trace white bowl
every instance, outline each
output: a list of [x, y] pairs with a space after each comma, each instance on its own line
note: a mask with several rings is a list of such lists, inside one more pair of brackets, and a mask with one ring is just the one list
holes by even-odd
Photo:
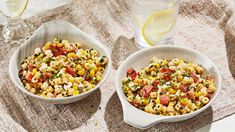
[[[75, 26], [68, 22], [62, 21], [52, 21], [47, 23], [46, 23], [39, 27], [39, 29], [20, 47], [15, 51], [10, 60], [9, 69], [10, 77], [15, 85], [23, 92], [28, 95], [45, 102], [55, 104], [65, 104], [74, 102], [82, 99], [89, 95], [93, 92], [99, 88], [99, 87], [104, 81], [106, 79], [111, 68], [111, 61], [110, 56], [107, 50], [101, 43], [85, 33], [80, 30]], [[23, 85], [18, 75], [18, 72], [20, 68], [20, 63], [26, 58], [24, 57], [30, 56], [34, 53], [34, 49], [38, 47], [43, 47], [44, 44], [49, 41], [52, 41], [55, 37], [59, 37], [59, 38], [68, 40], [71, 42], [79, 42], [82, 44], [82, 48], [91, 48], [96, 49], [99, 53], [101, 55], [107, 56], [108, 60], [108, 63], [106, 67], [103, 75], [103, 79], [96, 85], [96, 87], [84, 93], [79, 94], [79, 95], [62, 98], [45, 98], [31, 93], [26, 90]]]
[[[122, 105], [124, 120], [124, 122], [133, 126], [141, 129], [145, 129], [150, 127], [158, 123], [163, 122], [173, 122], [185, 120], [195, 116], [209, 107], [218, 95], [221, 88], [221, 76], [215, 64], [208, 58], [200, 53], [199, 52], [182, 47], [169, 45], [164, 45], [166, 46], [158, 46], [145, 49], [139, 51], [135, 53], [130, 56], [122, 63], [117, 72], [116, 81], [115, 79], [116, 90]], [[217, 90], [216, 90], [208, 104], [203, 107], [202, 108], [191, 113], [177, 116], [163, 116], [151, 114], [148, 113], [138, 109], [133, 106], [128, 102], [126, 97], [123, 92], [121, 86], [122, 86], [121, 82], [122, 78], [126, 77], [126, 70], [132, 67], [135, 69], [139, 70], [144, 67], [148, 66], [148, 65], [150, 61], [153, 56], [155, 56], [158, 58], [163, 58], [172, 59], [176, 57], [178, 58], [182, 58], [186, 60], [197, 64], [201, 64], [209, 73], [215, 77], [216, 85]]]

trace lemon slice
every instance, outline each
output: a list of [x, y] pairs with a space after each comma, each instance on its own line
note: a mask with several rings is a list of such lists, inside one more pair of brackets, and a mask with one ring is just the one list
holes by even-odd
[[175, 11], [171, 9], [164, 9], [166, 10], [162, 10], [154, 12], [146, 21], [141, 30], [141, 33], [143, 37], [148, 44], [152, 46], [158, 42], [166, 33], [170, 32], [174, 25], [176, 20], [174, 15], [175, 13]]
[[6, 2], [6, 4], [8, 8], [11, 13], [11, 14], [13, 17], [17, 16], [21, 16], [26, 8], [28, 3], [28, 0], [5, 0]]

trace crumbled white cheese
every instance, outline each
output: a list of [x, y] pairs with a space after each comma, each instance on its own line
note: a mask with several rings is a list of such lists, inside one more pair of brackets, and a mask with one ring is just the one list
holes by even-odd
[[40, 48], [36, 48], [35, 50], [35, 54], [39, 54], [41, 51], [41, 49]]
[[41, 71], [47, 68], [49, 66], [45, 63], [42, 63], [41, 67], [38, 69]]
[[53, 55], [51, 51], [52, 50], [46, 50], [45, 53], [48, 57], [53, 57]]
[[64, 89], [67, 90], [72, 87], [72, 83], [70, 82], [69, 81], [68, 85], [64, 85]]
[[83, 88], [84, 86], [81, 82], [78, 86], [79, 88]]
[[44, 82], [41, 87], [42, 89], [46, 90], [48, 86], [49, 86], [47, 82]]

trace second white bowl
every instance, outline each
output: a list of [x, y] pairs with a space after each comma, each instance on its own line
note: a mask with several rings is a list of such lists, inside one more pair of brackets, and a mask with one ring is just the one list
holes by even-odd
[[[116, 90], [122, 105], [123, 110], [124, 122], [133, 126], [141, 129], [145, 129], [150, 127], [160, 122], [172, 122], [185, 120], [195, 116], [209, 107], [218, 95], [221, 88], [221, 76], [218, 69], [214, 63], [207, 57], [196, 51], [181, 47], [177, 46], [167, 45], [164, 46], [162, 45], [141, 50], [135, 53], [130, 56], [122, 63], [117, 72], [116, 80], [115, 81]], [[148, 113], [138, 109], [131, 105], [127, 100], [127, 99], [122, 90], [122, 86], [121, 81], [125, 76], [126, 78], [126, 72], [129, 68], [133, 67], [135, 69], [139, 70], [144, 67], [148, 66], [149, 63], [152, 57], [154, 57], [154, 56], [161, 59], [166, 58], [166, 59], [181, 58], [189, 62], [194, 62], [192, 63], [200, 64], [206, 69], [209, 74], [214, 76], [215, 78], [216, 84], [215, 84], [217, 89], [210, 100], [209, 103], [200, 109], [188, 114], [176, 116], [162, 116], [151, 114]]]

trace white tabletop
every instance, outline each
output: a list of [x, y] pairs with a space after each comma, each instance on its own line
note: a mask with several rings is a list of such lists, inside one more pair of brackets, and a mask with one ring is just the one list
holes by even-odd
[[[62, 5], [63, 5], [70, 1], [68, 0], [47, 0], [45, 3], [45, 0], [29, 0], [29, 3], [27, 8], [25, 12], [22, 16], [23, 18], [27, 18], [36, 14], [42, 12], [46, 10], [55, 8]], [[228, 132], [235, 131], [235, 124], [234, 126], [235, 118], [235, 114], [232, 115], [227, 117], [223, 119], [206, 126], [197, 130], [196, 132], [219, 132], [223, 131]], [[4, 23], [4, 19], [3, 16], [0, 15], [0, 24], [2, 24]], [[0, 7], [1, 9], [1, 4]]]

